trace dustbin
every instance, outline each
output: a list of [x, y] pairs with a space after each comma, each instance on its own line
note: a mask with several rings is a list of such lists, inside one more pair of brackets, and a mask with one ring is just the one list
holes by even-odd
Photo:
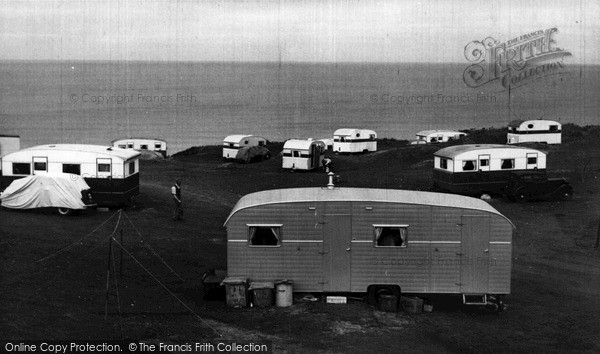
[[227, 277], [220, 284], [225, 286], [226, 294], [226, 305], [229, 307], [235, 307], [235, 308], [247, 306], [247, 293], [248, 283], [247, 278], [243, 278]]
[[292, 305], [293, 301], [293, 280], [280, 280], [275, 282], [276, 300], [276, 307], [288, 307]]
[[273, 296], [274, 282], [252, 282], [248, 290], [252, 293], [252, 303], [257, 307], [268, 307], [273, 306]]

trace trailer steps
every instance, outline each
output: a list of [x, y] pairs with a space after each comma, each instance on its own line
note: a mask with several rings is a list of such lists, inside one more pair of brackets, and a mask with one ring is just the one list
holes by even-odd
[[466, 305], [484, 305], [488, 304], [487, 298], [487, 294], [463, 294], [463, 304]]

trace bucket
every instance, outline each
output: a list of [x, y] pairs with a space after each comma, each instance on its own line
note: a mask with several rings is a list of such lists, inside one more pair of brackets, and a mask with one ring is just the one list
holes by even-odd
[[274, 284], [271, 282], [252, 282], [249, 289], [252, 295], [252, 302], [254, 306], [259, 307], [268, 307], [273, 306], [273, 292]]
[[289, 280], [281, 280], [275, 282], [276, 294], [276, 307], [288, 307], [292, 305], [293, 301], [293, 281]]

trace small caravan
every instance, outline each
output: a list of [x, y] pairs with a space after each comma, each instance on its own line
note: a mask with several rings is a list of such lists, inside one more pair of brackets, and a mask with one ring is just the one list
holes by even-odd
[[283, 149], [282, 168], [286, 169], [305, 170], [313, 170], [322, 167], [324, 156], [325, 144], [320, 141], [291, 139], [284, 143]]
[[248, 135], [231, 135], [226, 137], [223, 141], [223, 157], [227, 159], [235, 159], [237, 155], [239, 149], [246, 147], [257, 146], [266, 146], [266, 139], [262, 137], [258, 136]]
[[164, 157], [168, 156], [167, 155], [167, 144], [165, 141], [158, 139], [134, 138], [127, 138], [113, 141], [112, 144], [113, 147], [124, 149], [133, 149], [139, 151], [146, 151], [144, 150], [153, 151], [159, 153]]
[[20, 150], [20, 137], [16, 135], [0, 135], [0, 157], [1, 157], [10, 153]]
[[377, 135], [374, 131], [365, 129], [337, 129], [334, 133], [333, 151], [341, 153], [353, 153], [375, 151], [377, 150]]
[[366, 292], [370, 294], [382, 288], [397, 289], [403, 293], [446, 294], [461, 294], [484, 304], [487, 295], [509, 294], [511, 283], [511, 262], [513, 223], [487, 203], [479, 199], [449, 194], [401, 190], [332, 187], [328, 188], [298, 188], [263, 191], [246, 195], [237, 202], [224, 224], [227, 230], [227, 276], [242, 277], [255, 281], [293, 280], [295, 292]]
[[451, 140], [457, 140], [465, 137], [467, 134], [462, 132], [447, 130], [425, 130], [417, 133], [416, 135], [417, 139], [410, 144], [413, 145], [443, 143], [447, 142]]
[[513, 120], [508, 124], [507, 143], [510, 144], [515, 144], [529, 142], [538, 142], [550, 144], [561, 144], [561, 131], [562, 127], [560, 123], [552, 120]]
[[539, 172], [545, 172], [546, 166], [546, 153], [539, 150], [511, 145], [489, 144], [471, 144], [446, 147], [434, 153], [433, 183], [436, 190], [462, 194], [502, 194], [512, 174], [519, 171], [535, 170]]
[[94, 200], [99, 204], [124, 204], [129, 203], [131, 198], [139, 194], [139, 160], [140, 152], [136, 151], [105, 146], [72, 144], [53, 144], [37, 146], [21, 150], [7, 155], [2, 158], [2, 189], [6, 188], [13, 180], [31, 175], [54, 173], [65, 173], [82, 176], [93, 192]]

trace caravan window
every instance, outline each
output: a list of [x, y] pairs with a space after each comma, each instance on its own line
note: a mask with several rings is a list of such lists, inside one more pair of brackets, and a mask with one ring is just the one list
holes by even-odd
[[120, 144], [119, 143], [118, 148], [126, 149], [127, 147], [128, 146], [124, 144]]
[[14, 175], [30, 175], [31, 173], [31, 167], [29, 163], [13, 163], [12, 166]]
[[140, 149], [145, 150], [149, 149], [148, 148], [148, 145], [144, 144], [140, 146]]
[[514, 159], [502, 159], [501, 162], [501, 169], [513, 169], [514, 167]]
[[129, 175], [131, 175], [135, 173], [135, 161], [128, 163], [129, 167], [128, 168]]
[[527, 164], [537, 164], [537, 157], [528, 157], [527, 160]]
[[300, 151], [298, 151], [294, 150], [293, 153], [293, 157], [300, 157]]
[[440, 168], [443, 169], [448, 169], [448, 159], [440, 158]]
[[80, 164], [63, 164], [62, 167], [62, 172], [71, 174], [80, 175]]
[[98, 172], [105, 172], [110, 173], [111, 171], [111, 166], [110, 164], [98, 163]]
[[252, 246], [279, 246], [281, 243], [281, 225], [248, 225], [248, 234], [249, 244]]
[[162, 145], [161, 143], [155, 143], [154, 145], [155, 149], [161, 149]]
[[408, 225], [374, 225], [375, 247], [407, 247], [407, 237]]
[[549, 130], [551, 132], [557, 132], [558, 130], [558, 125], [550, 125]]
[[45, 162], [34, 162], [34, 171], [47, 171], [47, 163]]
[[487, 167], [489, 164], [489, 160], [487, 159], [480, 159], [480, 167]]
[[264, 146], [264, 142], [263, 141], [259, 141], [258, 145], [260, 146]]
[[127, 148], [132, 149], [133, 149], [134, 145], [133, 143], [128, 143], [127, 146]]
[[463, 171], [474, 171], [475, 169], [475, 161], [469, 160], [465, 161], [463, 161]]

